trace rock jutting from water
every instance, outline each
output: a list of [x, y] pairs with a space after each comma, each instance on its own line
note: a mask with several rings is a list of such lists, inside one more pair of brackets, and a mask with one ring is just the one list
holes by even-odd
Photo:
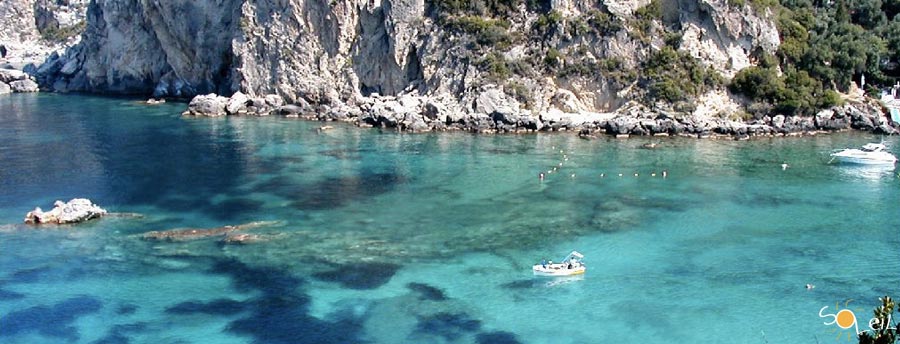
[[28, 224], [64, 224], [79, 223], [106, 215], [107, 211], [94, 204], [89, 199], [77, 198], [68, 202], [56, 201], [52, 210], [45, 212], [38, 207], [26, 214], [24, 222]]
[[13, 92], [21, 93], [38, 92], [39, 90], [39, 86], [29, 74], [18, 70], [10, 69], [0, 69], [0, 94], [5, 94]]

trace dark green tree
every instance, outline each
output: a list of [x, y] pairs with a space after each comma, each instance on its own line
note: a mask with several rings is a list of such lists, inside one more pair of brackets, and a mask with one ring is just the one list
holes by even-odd
[[895, 303], [889, 296], [885, 296], [879, 299], [883, 304], [874, 309], [874, 321], [869, 324], [874, 330], [861, 333], [858, 338], [860, 344], [893, 344], [897, 342], [900, 337], [897, 336], [900, 331], [900, 324], [896, 324], [893, 320], [893, 315], [895, 308]]

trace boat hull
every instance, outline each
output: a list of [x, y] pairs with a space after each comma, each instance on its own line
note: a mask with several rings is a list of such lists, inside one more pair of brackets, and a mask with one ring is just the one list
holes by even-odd
[[887, 165], [894, 164], [897, 159], [891, 154], [884, 152], [865, 152], [853, 149], [855, 150], [847, 150], [831, 154], [832, 157], [840, 162], [845, 163], [867, 165]]
[[865, 165], [892, 165], [897, 161], [894, 159], [875, 159], [859, 157], [849, 156], [844, 156], [832, 155], [836, 160], [842, 163], [856, 164]]
[[583, 265], [575, 267], [570, 269], [562, 264], [549, 264], [545, 266], [539, 264], [533, 266], [533, 272], [535, 276], [556, 277], [571, 276], [584, 274], [587, 268]]

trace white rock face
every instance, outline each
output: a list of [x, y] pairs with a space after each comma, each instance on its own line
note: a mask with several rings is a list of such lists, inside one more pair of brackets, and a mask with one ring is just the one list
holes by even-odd
[[39, 85], [35, 81], [28, 79], [12, 81], [9, 85], [13, 92], [27, 93], [34, 92], [39, 92]]
[[18, 70], [10, 69], [0, 69], [0, 82], [9, 83], [14, 81], [23, 80], [28, 78], [28, 74], [24, 72]]
[[693, 114], [696, 117], [729, 117], [742, 111], [742, 109], [740, 105], [728, 96], [727, 92], [721, 91], [711, 91], [699, 97], [697, 106]]
[[[372, 111], [371, 100], [383, 96], [440, 99], [440, 117], [474, 123], [484, 118], [475, 114], [506, 113], [533, 118], [554, 111], [568, 113], [613, 112], [624, 104], [641, 96], [628, 85], [614, 85], [608, 80], [585, 77], [560, 77], [556, 75], [515, 75], [509, 79], [493, 77], [482, 64], [485, 56], [474, 53], [471, 40], [429, 16], [424, 0], [344, 0], [322, 1], [294, 0], [171, 0], [167, 1], [109, 0], [93, 2], [87, 12], [88, 26], [81, 43], [62, 54], [53, 55], [39, 68], [38, 81], [58, 91], [86, 91], [154, 94], [152, 97], [241, 94], [225, 103], [224, 110], [204, 96], [205, 108], [195, 106], [187, 112], [197, 114], [202, 110], [214, 115], [242, 113], [264, 115], [283, 107], [276, 99], [305, 108], [318, 106], [326, 118], [339, 119]], [[749, 8], [732, 8], [723, 0], [666, 0], [663, 7], [663, 25], [674, 20], [684, 24], [684, 49], [728, 76], [749, 64], [749, 53], [755, 50], [774, 51], [779, 43], [770, 13], [756, 14]], [[639, 42], [625, 29], [600, 38], [574, 39], [564, 44], [559, 37], [544, 43], [529, 39], [502, 52], [509, 64], [527, 65], [544, 57], [546, 45], [565, 50], [570, 57], [582, 51], [586, 60], [618, 59], [625, 70], [634, 68], [659, 45], [660, 37], [650, 38], [650, 44]], [[648, 5], [651, 0], [552, 0], [549, 5], [563, 16], [564, 25], [604, 6], [627, 27], [635, 9]], [[539, 16], [523, 9], [509, 17], [509, 33], [527, 32]], [[375, 123], [418, 123], [412, 119], [385, 117], [383, 122], [374, 117]], [[517, 118], [502, 116], [502, 121], [519, 123]], [[394, 108], [393, 103], [379, 102], [381, 107]], [[416, 105], [417, 115], [423, 106]]]
[[198, 96], [192, 99], [188, 106], [188, 110], [183, 113], [185, 115], [216, 117], [228, 115], [226, 108], [230, 101], [230, 98], [221, 96], [212, 93], [210, 94]]
[[769, 10], [759, 14], [748, 4], [736, 10], [732, 9], [726, 0], [678, 0], [679, 8], [678, 16], [683, 28], [683, 35], [680, 49], [686, 51], [703, 63], [712, 67], [727, 78], [731, 78], [740, 70], [750, 66], [750, 55], [756, 48], [768, 54], [774, 53], [780, 44], [780, 37], [774, 22], [775, 15]]
[[[30, 63], [37, 65], [41, 63], [54, 51], [61, 50], [78, 42], [78, 36], [66, 37], [63, 33], [71, 32], [75, 35], [79, 30], [73, 29], [84, 25], [85, 16], [88, 0], [72, 0], [62, 1], [40, 0], [1, 0], [0, 5], [0, 45], [6, 49], [6, 57], [0, 57], [0, 67], [20, 69]], [[43, 37], [53, 38], [48, 40]]]
[[0, 82], [0, 95], [7, 94], [11, 93], [12, 91], [11, 87], [7, 84], [3, 82]]
[[46, 212], [42, 211], [39, 207], [26, 214], [24, 222], [31, 224], [62, 224], [77, 223], [100, 217], [107, 214], [107, 211], [94, 204], [89, 199], [76, 198], [68, 202], [56, 201], [52, 210]]

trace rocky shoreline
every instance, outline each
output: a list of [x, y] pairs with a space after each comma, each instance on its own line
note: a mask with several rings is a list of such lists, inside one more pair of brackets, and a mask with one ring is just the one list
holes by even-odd
[[502, 98], [479, 97], [471, 112], [454, 106], [454, 102], [426, 96], [385, 96], [363, 97], [355, 102], [333, 106], [327, 105], [312, 105], [306, 102], [284, 105], [282, 99], [276, 95], [254, 98], [239, 92], [230, 98], [213, 94], [196, 96], [182, 115], [215, 117], [232, 115], [245, 116], [262, 116], [277, 115], [308, 120], [348, 122], [360, 127], [371, 127], [417, 133], [437, 131], [463, 131], [488, 134], [501, 133], [576, 132], [580, 137], [588, 139], [608, 135], [619, 137], [642, 136], [679, 136], [703, 138], [714, 137], [728, 137], [739, 139], [761, 136], [788, 136], [809, 135], [853, 129], [887, 135], [900, 134], [900, 124], [890, 122], [878, 102], [872, 100], [852, 101], [840, 106], [818, 112], [815, 116], [807, 117], [777, 115], [748, 120], [718, 116], [705, 116], [654, 110], [633, 101], [612, 113], [566, 112], [555, 110], [540, 114], [520, 113], [513, 108], [502, 103]]
[[0, 69], [0, 95], [16, 92], [17, 93], [22, 93], [39, 92], [39, 86], [32, 76], [22, 71], [11, 69]]

